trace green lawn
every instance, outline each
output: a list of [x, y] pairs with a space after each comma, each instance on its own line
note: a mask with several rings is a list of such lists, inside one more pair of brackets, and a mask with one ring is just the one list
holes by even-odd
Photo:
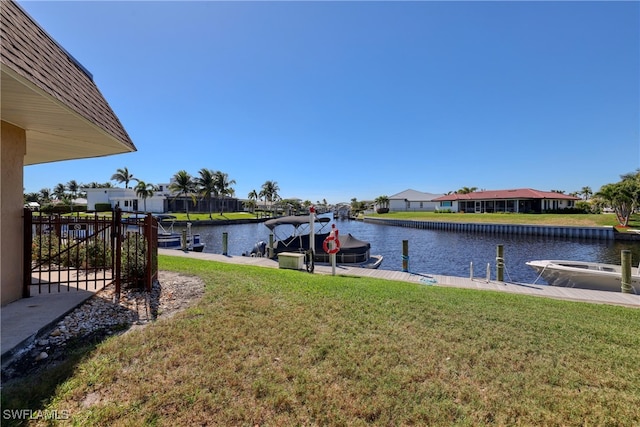
[[139, 330], [102, 342], [49, 384], [45, 375], [29, 380], [15, 388], [2, 387], [3, 409], [26, 408], [68, 411], [72, 418], [69, 424], [87, 426], [168, 425], [252, 425], [271, 426], [308, 425], [350, 426], [367, 425], [426, 425], [435, 426], [524, 425], [567, 426], [640, 424], [640, 371], [638, 367], [640, 309], [570, 302], [492, 292], [445, 288], [365, 278], [313, 275], [297, 271], [260, 268], [161, 256], [160, 268], [197, 275], [206, 282], [206, 295], [192, 308]]
[[[473, 214], [465, 213], [445, 213], [423, 212], [391, 212], [386, 214], [376, 214], [366, 215], [373, 217], [413, 220], [474, 223], [474, 222], [485, 223], [519, 224], [556, 225], [579, 226], [617, 226], [618, 224], [615, 215], [611, 214], [516, 214], [494, 213]], [[629, 226], [631, 227], [640, 228], [640, 214], [636, 214], [631, 218]]]

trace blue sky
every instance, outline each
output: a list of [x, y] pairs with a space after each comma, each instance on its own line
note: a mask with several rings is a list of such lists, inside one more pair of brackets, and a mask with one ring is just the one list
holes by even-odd
[[333, 203], [389, 196], [409, 188], [438, 194], [466, 187], [485, 189], [530, 188], [571, 192], [588, 185], [595, 191], [640, 167], [640, 2], [96, 2], [20, 1], [20, 5], [69, 52], [86, 67], [136, 145], [137, 153], [25, 167], [25, 191], [32, 192], [74, 179], [80, 183], [107, 182], [116, 169], [126, 166], [135, 177], [150, 183], [166, 183], [181, 168], [196, 176], [201, 167], [221, 171], [236, 181], [236, 196], [242, 198], [268, 180], [277, 181], [281, 197]]

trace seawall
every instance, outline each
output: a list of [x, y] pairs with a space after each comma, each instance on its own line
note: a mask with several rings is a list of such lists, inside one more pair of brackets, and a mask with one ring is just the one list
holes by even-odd
[[420, 229], [437, 230], [457, 232], [487, 233], [557, 237], [591, 239], [604, 240], [614, 240], [620, 233], [616, 232], [612, 226], [592, 227], [560, 226], [552, 225], [501, 224], [489, 223], [468, 223], [433, 221], [389, 219], [365, 217], [364, 222], [377, 224]]

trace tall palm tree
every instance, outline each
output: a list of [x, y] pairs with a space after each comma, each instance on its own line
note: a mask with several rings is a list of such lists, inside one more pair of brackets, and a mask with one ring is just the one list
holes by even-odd
[[264, 197], [265, 201], [270, 203], [273, 207], [273, 202], [280, 197], [278, 193], [280, 189], [277, 182], [268, 180], [262, 185], [260, 193], [259, 192], [260, 197]]
[[111, 176], [111, 180], [115, 180], [119, 183], [123, 183], [125, 184], [125, 188], [129, 188], [128, 185], [130, 181], [134, 180], [138, 181], [138, 180], [134, 178], [133, 174], [129, 173], [128, 169], [129, 168], [126, 167], [119, 169]]
[[226, 197], [232, 196], [234, 193], [234, 189], [230, 186], [236, 184], [236, 180], [229, 180], [228, 174], [220, 171], [216, 171], [214, 175], [214, 179], [217, 190], [219, 196], [222, 196], [223, 200], [221, 207], [221, 214], [223, 213], [226, 202]]
[[63, 200], [66, 194], [66, 190], [67, 190], [65, 185], [61, 183], [57, 183], [53, 190], [53, 193], [57, 200]]
[[583, 186], [580, 192], [583, 196], [585, 201], [586, 200], [590, 200], [589, 199], [593, 194], [592, 188], [588, 186]]
[[212, 219], [212, 208], [211, 204], [212, 196], [218, 196], [218, 189], [216, 183], [215, 176], [215, 172], [210, 169], [202, 168], [199, 172], [199, 177], [196, 177], [194, 181], [197, 187], [197, 190], [201, 197], [206, 199], [209, 212], [209, 218]]
[[256, 212], [255, 211], [255, 207], [256, 207], [259, 196], [256, 190], [255, 189], [248, 193], [249, 204], [248, 202], [248, 204], [250, 207], [252, 213]]
[[[176, 194], [174, 200], [181, 195], [190, 196], [194, 204], [196, 204], [196, 198], [195, 194], [194, 194], [196, 190], [194, 181], [190, 174], [184, 170], [179, 170], [173, 177], [171, 182], [168, 187], [169, 190]], [[184, 203], [188, 221], [190, 219], [188, 207], [188, 203]]]
[[145, 213], [147, 211], [146, 204], [146, 199], [153, 196], [155, 191], [157, 191], [156, 186], [150, 183], [148, 184], [141, 180], [138, 180], [135, 190], [137, 196], [143, 199], [143, 204]]
[[79, 187], [78, 183], [74, 180], [70, 180], [66, 185], [66, 187], [70, 194], [69, 195], [69, 201], [70, 209], [73, 213], [73, 205], [74, 201], [78, 195]]
[[47, 203], [50, 201], [52, 193], [50, 189], [48, 188], [42, 188], [39, 193], [40, 193], [40, 199], [43, 203]]

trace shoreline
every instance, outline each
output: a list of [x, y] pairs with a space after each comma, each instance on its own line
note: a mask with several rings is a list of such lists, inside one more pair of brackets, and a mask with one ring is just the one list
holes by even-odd
[[[494, 234], [499, 233], [504, 234], [578, 238], [601, 240], [630, 241], [640, 241], [640, 233], [620, 232], [612, 226], [580, 226], [558, 225], [530, 224], [493, 223], [475, 222], [453, 222], [370, 217], [365, 216], [362, 221], [366, 223], [373, 223], [383, 225], [457, 232], [468, 232]], [[181, 220], [173, 222], [175, 226], [186, 226], [190, 222], [192, 226], [220, 226], [238, 224], [259, 223], [267, 221], [270, 217], [262, 218], [233, 219], [219, 220], [206, 220], [196, 219], [191, 221]]]

